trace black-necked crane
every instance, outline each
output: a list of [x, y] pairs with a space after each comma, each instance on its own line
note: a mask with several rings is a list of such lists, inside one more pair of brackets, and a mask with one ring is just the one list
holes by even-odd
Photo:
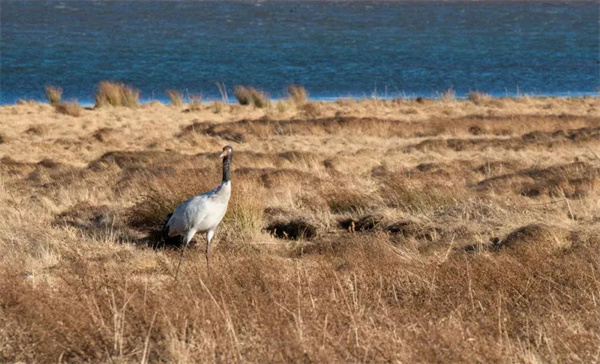
[[206, 232], [206, 259], [208, 267], [210, 254], [210, 245], [216, 229], [222, 220], [227, 210], [228, 204], [231, 194], [230, 165], [231, 166], [233, 150], [231, 146], [225, 146], [221, 155], [223, 167], [222, 182], [214, 189], [195, 196], [181, 203], [168, 218], [163, 228], [163, 235], [165, 239], [178, 236], [183, 237], [183, 245], [179, 263], [176, 270], [175, 277], [176, 277], [187, 247], [189, 243], [197, 232]]

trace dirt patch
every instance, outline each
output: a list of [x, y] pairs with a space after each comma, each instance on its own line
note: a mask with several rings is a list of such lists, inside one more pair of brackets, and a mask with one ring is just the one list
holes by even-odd
[[407, 238], [412, 238], [420, 240], [434, 241], [438, 240], [443, 232], [441, 229], [426, 225], [410, 220], [405, 220], [389, 222], [383, 216], [375, 214], [368, 214], [355, 218], [342, 219], [338, 223], [340, 228], [352, 232], [359, 232], [380, 231], [389, 233], [393, 235], [398, 235]]
[[339, 223], [340, 228], [350, 231], [369, 231], [381, 227], [381, 224], [384, 218], [380, 215], [369, 214], [361, 216], [357, 219], [352, 218], [340, 220]]
[[406, 238], [413, 238], [421, 240], [422, 239], [429, 241], [437, 241], [443, 232], [441, 229], [421, 224], [414, 221], [406, 220], [394, 222], [386, 226], [384, 229], [392, 234], [400, 235]]
[[314, 225], [302, 219], [292, 219], [294, 220], [284, 221], [285, 220], [276, 221], [268, 225], [265, 230], [274, 236], [281, 239], [288, 239], [297, 240], [301, 239], [310, 240], [317, 236], [317, 227]]

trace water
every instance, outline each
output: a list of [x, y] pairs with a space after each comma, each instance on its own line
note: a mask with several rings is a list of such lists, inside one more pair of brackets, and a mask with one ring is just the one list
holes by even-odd
[[0, 103], [14, 103], [18, 99], [44, 99], [44, 85], [58, 85], [64, 89], [63, 98], [92, 102], [94, 89], [100, 80], [121, 80], [142, 90], [142, 98], [165, 99], [164, 90], [175, 89], [191, 94], [202, 94], [206, 98], [220, 98], [215, 82], [223, 82], [230, 91], [237, 84], [253, 85], [279, 97], [285, 94], [286, 85], [293, 83], [305, 85], [314, 99], [344, 96], [430, 96], [452, 87], [461, 96], [473, 89], [498, 95], [521, 93], [556, 95], [594, 94], [600, 86], [599, 3], [594, 1], [535, 2], [449, 2], [427, 1], [377, 3], [373, 2], [233, 2], [23, 1], [3, 0], [0, 4], [1, 15]]

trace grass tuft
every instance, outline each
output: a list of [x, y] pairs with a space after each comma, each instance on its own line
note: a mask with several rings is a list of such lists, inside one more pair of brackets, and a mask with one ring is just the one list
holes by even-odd
[[305, 104], [308, 98], [308, 93], [306, 89], [302, 86], [295, 85], [291, 85], [289, 86], [288, 87], [288, 94], [290, 99], [298, 106]]
[[170, 104], [174, 106], [182, 106], [183, 104], [183, 98], [180, 92], [179, 92], [175, 90], [167, 90], [165, 91], [170, 100]]
[[191, 95], [189, 96], [190, 100], [189, 107], [190, 111], [201, 111], [203, 108], [203, 99], [202, 95]]
[[50, 104], [50, 105], [54, 106], [60, 104], [61, 100], [62, 92], [62, 88], [54, 86], [46, 86], [45, 90], [46, 96]]
[[269, 95], [262, 90], [258, 90], [253, 87], [248, 87], [239, 85], [234, 88], [234, 94], [241, 106], [242, 105], [253, 105], [258, 108], [263, 108], [267, 106], [270, 102]]
[[454, 89], [451, 88], [445, 91], [440, 94], [440, 100], [446, 102], [454, 101], [456, 98], [456, 94], [454, 90]]
[[121, 83], [106, 81], [101, 81], [96, 90], [95, 99], [96, 107], [104, 107], [109, 106], [116, 107], [120, 106], [132, 108], [136, 108], [139, 103], [139, 99], [140, 91], [132, 87]]

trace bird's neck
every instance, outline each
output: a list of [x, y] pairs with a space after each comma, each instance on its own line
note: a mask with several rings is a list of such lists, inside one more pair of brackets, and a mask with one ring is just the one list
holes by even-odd
[[223, 171], [222, 182], [223, 184], [230, 181], [230, 158], [225, 158], [223, 161]]

